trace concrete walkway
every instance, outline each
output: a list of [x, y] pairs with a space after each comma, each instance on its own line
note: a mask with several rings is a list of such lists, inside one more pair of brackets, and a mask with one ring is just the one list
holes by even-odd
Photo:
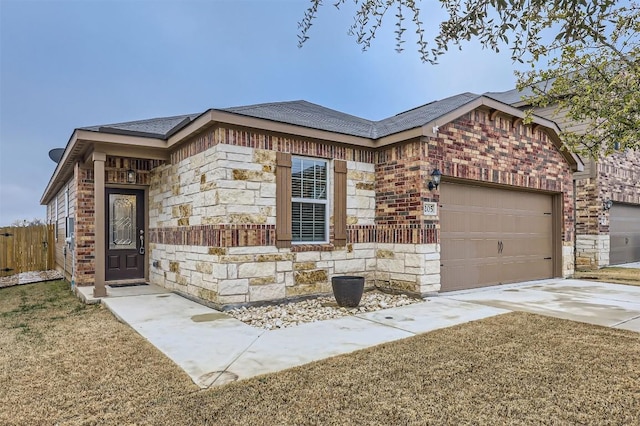
[[467, 291], [446, 293], [417, 304], [270, 331], [251, 327], [225, 314], [154, 286], [112, 289], [102, 303], [122, 321], [128, 324], [182, 368], [202, 388], [273, 372], [434, 330], [513, 311], [522, 311], [640, 332], [640, 287], [572, 280], [556, 279]]

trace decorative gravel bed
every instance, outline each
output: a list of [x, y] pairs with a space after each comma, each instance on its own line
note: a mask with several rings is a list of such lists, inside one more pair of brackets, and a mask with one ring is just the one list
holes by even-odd
[[243, 307], [230, 310], [225, 313], [252, 326], [269, 330], [296, 326], [300, 324], [331, 319], [389, 308], [403, 306], [421, 302], [423, 299], [413, 298], [403, 295], [395, 295], [374, 291], [364, 293], [359, 306], [355, 308], [349, 308], [339, 307], [333, 297], [322, 297], [284, 304], [255, 307]]

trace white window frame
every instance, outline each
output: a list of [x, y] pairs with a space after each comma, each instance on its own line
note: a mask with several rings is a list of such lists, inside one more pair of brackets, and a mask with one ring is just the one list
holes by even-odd
[[[325, 199], [316, 199], [296, 197], [291, 196], [291, 203], [303, 203], [324, 205], [325, 211], [324, 233], [325, 239], [321, 241], [302, 241], [296, 240], [292, 230], [291, 239], [291, 245], [329, 244], [330, 240], [329, 232], [330, 232], [329, 224], [330, 220], [329, 197], [331, 181], [331, 169], [329, 160], [318, 158], [298, 156], [292, 156], [292, 170], [294, 162], [301, 160], [304, 161], [304, 160], [324, 163], [326, 168], [326, 194]], [[293, 213], [292, 215], [292, 229], [293, 227]]]

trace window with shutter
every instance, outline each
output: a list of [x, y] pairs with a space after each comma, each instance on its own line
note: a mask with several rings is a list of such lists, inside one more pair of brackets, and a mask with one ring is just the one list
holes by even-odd
[[328, 165], [327, 161], [323, 160], [295, 157], [292, 158], [291, 183], [292, 241], [306, 243], [328, 243], [328, 184], [327, 173]]

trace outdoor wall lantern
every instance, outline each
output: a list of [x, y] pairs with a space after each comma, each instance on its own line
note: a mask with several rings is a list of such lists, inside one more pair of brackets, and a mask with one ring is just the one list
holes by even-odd
[[603, 210], [605, 211], [610, 210], [613, 204], [613, 202], [609, 199], [608, 199], [603, 202]]
[[129, 169], [127, 172], [127, 182], [130, 183], [136, 183], [137, 178], [136, 173], [136, 171], [132, 169]]
[[431, 174], [432, 179], [428, 184], [428, 189], [430, 190], [437, 189], [440, 183], [442, 174], [441, 173], [439, 169], [434, 169], [432, 173]]

